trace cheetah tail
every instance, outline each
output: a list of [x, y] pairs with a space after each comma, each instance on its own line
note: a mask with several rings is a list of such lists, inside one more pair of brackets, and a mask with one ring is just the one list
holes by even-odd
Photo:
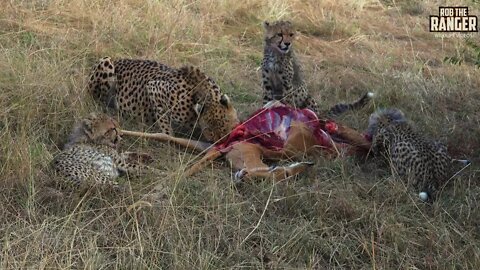
[[333, 106], [328, 110], [327, 115], [330, 117], [334, 117], [342, 114], [348, 111], [354, 110], [358, 110], [366, 106], [372, 98], [375, 95], [371, 92], [367, 92], [359, 99], [352, 103], [340, 103]]
[[[460, 159], [452, 159], [451, 162], [458, 164], [455, 167], [456, 172], [451, 176], [449, 180], [457, 176], [458, 175], [468, 167], [471, 165], [471, 161], [467, 159], [462, 160]], [[458, 168], [458, 166], [461, 166], [461, 168]]]
[[452, 159], [452, 162], [457, 162], [462, 165], [465, 166], [467, 166], [471, 164], [471, 161], [467, 159], [461, 160], [463, 159]]

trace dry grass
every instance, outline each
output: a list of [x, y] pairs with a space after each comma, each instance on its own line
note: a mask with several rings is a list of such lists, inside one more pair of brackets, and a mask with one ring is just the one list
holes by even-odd
[[[453, 154], [480, 162], [480, 80], [478, 51], [471, 44], [480, 44], [477, 34], [468, 43], [460, 38], [439, 39], [427, 31], [428, 15], [438, 12], [436, 1], [313, 0], [177, 1], [134, 0], [100, 1], [74, 0], [14, 0], [0, 2], [0, 172], [3, 191], [0, 198], [1, 269], [36, 268], [140, 269], [155, 268], [201, 269], [234, 268], [392, 269], [480, 269], [479, 165], [474, 165], [454, 180], [433, 205], [420, 204], [415, 194], [377, 163], [353, 160], [317, 160], [314, 169], [296, 180], [274, 184], [269, 181], [233, 186], [225, 164], [217, 163], [192, 179], [183, 178], [179, 170], [191, 157], [175, 147], [144, 141], [130, 141], [126, 147], [141, 148], [155, 154], [158, 166], [167, 175], [129, 181], [131, 192], [119, 195], [106, 191], [71, 192], [55, 188], [45, 168], [64, 141], [74, 121], [88, 112], [99, 110], [85, 93], [86, 77], [94, 61], [103, 56], [157, 59], [173, 66], [190, 63], [200, 66], [230, 95], [244, 117], [261, 104], [261, 87], [257, 69], [262, 57], [262, 21], [288, 18], [296, 24], [301, 33], [294, 47], [302, 61], [309, 86], [324, 106], [355, 97], [367, 90], [378, 93], [374, 106], [359, 113], [346, 116], [341, 120], [357, 129], [365, 129], [369, 112], [377, 107], [394, 106], [401, 108], [422, 130], [448, 143]], [[466, 0], [472, 14], [480, 15], [478, 2]], [[141, 199], [155, 187], [148, 203]], [[130, 123], [123, 123], [128, 128], [139, 127]]]

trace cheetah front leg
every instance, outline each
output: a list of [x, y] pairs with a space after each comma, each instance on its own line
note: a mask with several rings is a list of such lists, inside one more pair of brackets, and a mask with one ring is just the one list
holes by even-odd
[[378, 132], [377, 135], [372, 138], [371, 146], [370, 148], [372, 153], [376, 156], [383, 155], [388, 159], [389, 159], [390, 155], [389, 151], [387, 151], [387, 149], [386, 145], [389, 144], [386, 137], [383, 134], [383, 132]]
[[313, 111], [317, 116], [321, 117], [323, 117], [319, 115], [319, 107], [316, 101], [310, 96], [308, 96], [305, 101], [304, 103], [304, 107], [309, 109]]
[[171, 124], [170, 119], [168, 116], [168, 111], [167, 113], [164, 109], [158, 108], [153, 108], [154, 112], [153, 113], [155, 121], [155, 125], [158, 129], [160, 133], [162, 133], [166, 134], [170, 136], [174, 136], [174, 132], [172, 127]]
[[284, 94], [288, 92], [286, 88], [288, 85], [282, 81], [281, 77], [272, 70], [264, 66], [262, 76], [262, 86], [264, 90], [263, 105], [264, 105], [273, 100], [277, 100], [288, 104], [287, 100], [284, 100]]
[[147, 165], [153, 162], [152, 158], [149, 154], [136, 152], [124, 152], [120, 154], [120, 157], [117, 161], [117, 168], [121, 171], [126, 173], [130, 176], [139, 176], [143, 175], [148, 172], [158, 173], [161, 171]]
[[156, 93], [166, 88], [163, 81], [149, 81], [146, 85], [147, 99], [147, 103], [149, 106], [148, 114], [146, 117], [152, 122], [156, 125], [160, 132], [168, 135], [173, 136], [174, 134], [170, 119], [170, 113], [168, 107], [165, 106], [164, 101], [159, 98]]
[[272, 85], [271, 85], [269, 80], [268, 77], [264, 76], [263, 77], [263, 81], [262, 81], [264, 93], [263, 94], [263, 105], [264, 105], [273, 100], [274, 100], [272, 90]]

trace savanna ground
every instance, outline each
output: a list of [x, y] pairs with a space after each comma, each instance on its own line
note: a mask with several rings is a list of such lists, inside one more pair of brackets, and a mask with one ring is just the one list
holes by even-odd
[[[400, 1], [348, 0], [188, 1], [120, 0], [116, 1], [4, 0], [0, 4], [0, 174], [2, 191], [0, 201], [1, 269], [44, 268], [135, 269], [160, 268], [193, 269], [244, 268], [377, 269], [480, 269], [480, 168], [480, 119], [480, 36], [440, 38], [428, 32], [428, 16], [438, 12], [438, 5], [469, 5], [471, 14], [480, 15], [479, 1]], [[377, 93], [373, 104], [364, 110], [344, 116], [339, 120], [359, 130], [366, 129], [368, 116], [375, 108], [395, 106], [402, 109], [418, 128], [448, 144], [455, 157], [471, 159], [474, 164], [450, 182], [436, 202], [430, 205], [421, 203], [414, 192], [392, 176], [390, 171], [379, 163], [351, 158], [332, 160], [317, 158], [315, 167], [299, 178], [275, 184], [269, 181], [232, 185], [230, 171], [221, 160], [191, 179], [183, 177], [182, 170], [193, 156], [175, 147], [147, 141], [125, 140], [125, 148], [144, 150], [154, 154], [156, 166], [166, 174], [124, 181], [131, 189], [122, 194], [93, 190], [73, 191], [57, 188], [52, 182], [47, 165], [63, 144], [74, 122], [89, 112], [102, 110], [85, 92], [86, 80], [92, 65], [102, 56], [156, 59], [173, 66], [189, 63], [202, 67], [231, 97], [243, 118], [259, 107], [261, 103], [259, 66], [262, 58], [262, 21], [281, 18], [293, 21], [300, 33], [293, 46], [303, 65], [307, 83], [321, 105], [326, 107], [342, 100], [351, 100], [368, 90]], [[130, 129], [144, 128], [132, 122], [123, 122], [123, 126]]]

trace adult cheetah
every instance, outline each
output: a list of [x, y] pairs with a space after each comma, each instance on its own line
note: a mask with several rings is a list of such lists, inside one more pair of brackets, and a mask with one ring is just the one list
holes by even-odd
[[221, 93], [220, 89], [214, 81], [196, 67], [188, 66], [177, 69], [158, 62], [146, 60], [124, 59], [113, 61], [109, 57], [105, 57], [95, 66], [88, 85], [89, 91], [96, 100], [116, 109], [123, 115], [133, 115], [148, 124], [155, 124], [160, 132], [171, 135], [175, 132], [183, 132], [189, 134], [197, 127], [202, 133], [204, 138], [208, 141], [218, 141], [230, 132], [238, 122], [237, 113], [227, 95]]

